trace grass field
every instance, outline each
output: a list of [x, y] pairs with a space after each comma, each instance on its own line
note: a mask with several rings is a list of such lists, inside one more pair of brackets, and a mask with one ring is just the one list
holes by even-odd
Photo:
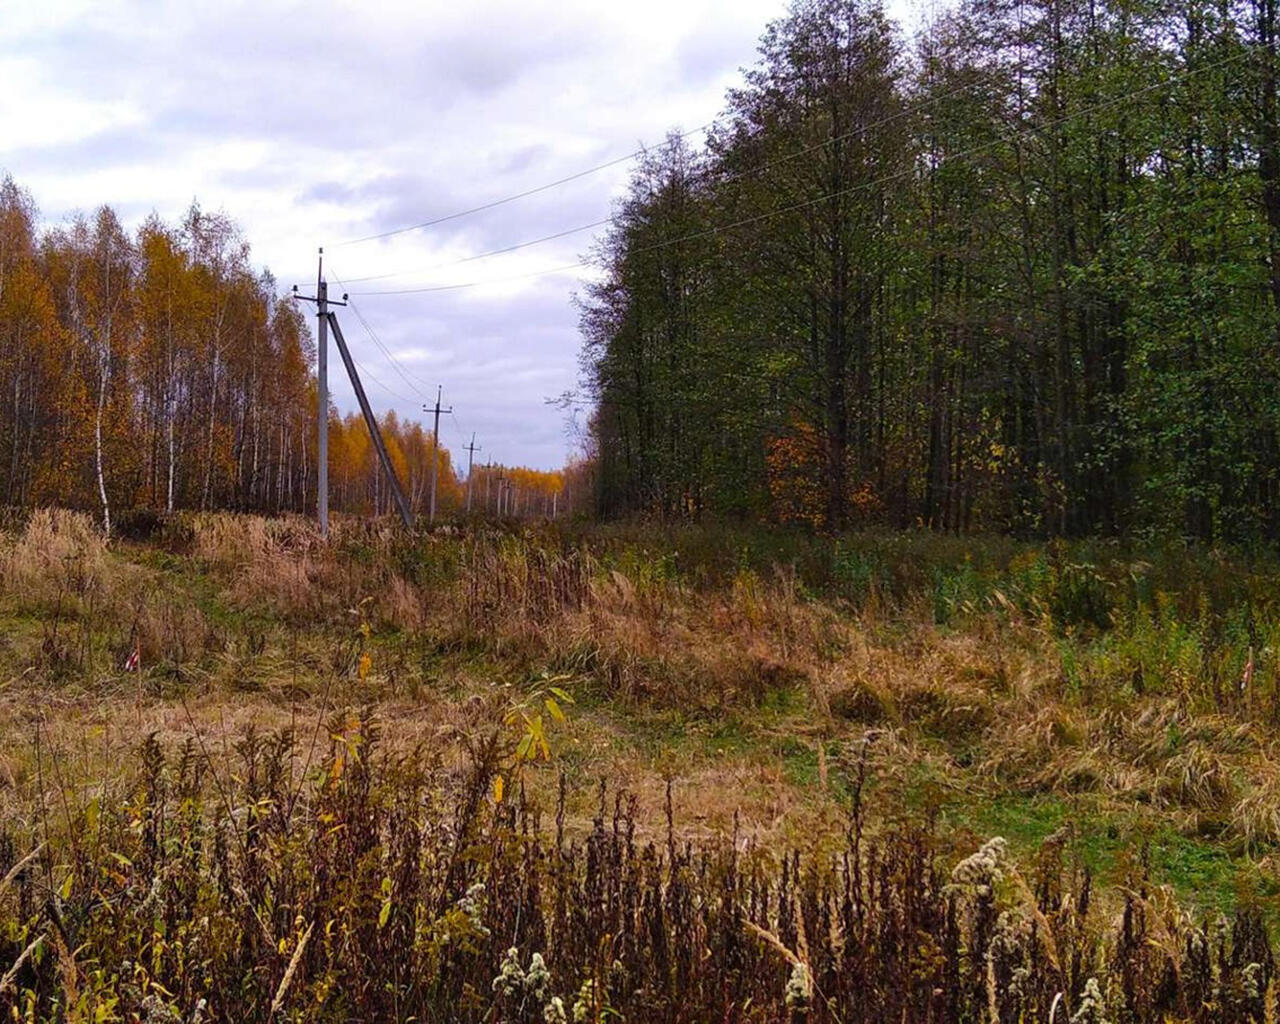
[[64, 512], [12, 518], [0, 546], [0, 1003], [11, 1020], [839, 1020], [1272, 1020], [1280, 826], [1280, 562], [1235, 553], [897, 534], [826, 538], [719, 527], [450, 527], [408, 538], [392, 525], [340, 519], [326, 545], [305, 522], [229, 516], [133, 517], [107, 545], [87, 520]]

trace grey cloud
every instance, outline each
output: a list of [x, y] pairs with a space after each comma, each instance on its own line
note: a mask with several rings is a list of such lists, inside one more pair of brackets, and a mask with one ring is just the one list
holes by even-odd
[[496, 169], [500, 174], [510, 174], [519, 173], [531, 168], [536, 167], [538, 162], [544, 160], [552, 155], [551, 147], [546, 144], [539, 144], [528, 146], [514, 153], [507, 159], [501, 162]]
[[721, 27], [708, 24], [681, 40], [675, 52], [675, 65], [680, 79], [689, 84], [702, 84], [715, 81], [728, 71], [745, 63], [744, 54], [750, 54], [753, 48], [754, 35], [747, 37], [740, 31], [727, 32]]
[[163, 158], [170, 140], [146, 126], [129, 125], [109, 128], [69, 141], [37, 147], [18, 147], [11, 152], [9, 159], [25, 168], [27, 173], [40, 174], [76, 166], [89, 166], [100, 168], [135, 165], [139, 163]]
[[[622, 26], [632, 9], [582, 3], [561, 9], [549, 4], [481, 1], [464, 11], [441, 3], [415, 25], [371, 3], [354, 14], [322, 0], [312, 6], [267, 2], [113, 4], [105, 0], [67, 29], [0, 47], [38, 62], [50, 93], [125, 106], [142, 115], [143, 123], [95, 131], [91, 123], [76, 141], [42, 148], [13, 139], [4, 160], [39, 201], [43, 182], [59, 181], [59, 195], [73, 195], [76, 174], [126, 170], [164, 184], [169, 168], [201, 153], [202, 186], [168, 180], [169, 192], [146, 202], [84, 190], [85, 208], [109, 201], [133, 225], [156, 206], [173, 219], [199, 190], [202, 203], [238, 218], [257, 255], [271, 259], [283, 285], [314, 279], [314, 244], [326, 244], [326, 265], [350, 279], [392, 268], [412, 274], [350, 287], [355, 292], [518, 275], [530, 266], [571, 264], [589, 250], [594, 232], [582, 232], [507, 256], [444, 267], [421, 251], [446, 248], [476, 253], [512, 245], [606, 217], [627, 173], [625, 165], [395, 241], [340, 247], [336, 242], [452, 214], [566, 175], [661, 139], [669, 109], [697, 125], [720, 100], [710, 93], [719, 77], [751, 58], [763, 16], [740, 13], [746, 0], [687, 0], [703, 17], [681, 17], [661, 49], [637, 45]], [[376, 408], [422, 419], [421, 405], [438, 381], [458, 413], [441, 427], [446, 444], [456, 448], [459, 430], [475, 431], [488, 456], [548, 468], [563, 464], [566, 415], [543, 400], [575, 386], [578, 375], [577, 313], [570, 300], [581, 275], [559, 274], [530, 279], [513, 295], [471, 290], [356, 297], [385, 348], [402, 353], [407, 381], [366, 334], [352, 311], [339, 311], [346, 336], [365, 370], [401, 396], [394, 399], [370, 380], [367, 388]], [[335, 399], [344, 410], [356, 407], [337, 360], [331, 361]], [[253, 218], [263, 208], [284, 241]], [[328, 236], [298, 244], [311, 230]]]
[[[366, 386], [377, 409], [395, 408], [400, 415], [422, 418], [419, 406], [434, 395], [434, 383], [444, 384], [446, 401], [454, 406], [457, 415], [441, 427], [444, 443], [455, 449], [474, 430], [485, 451], [497, 460], [549, 468], [562, 464], [566, 445], [563, 412], [546, 406], [545, 399], [575, 385], [578, 341], [574, 315], [563, 282], [542, 283], [519, 297], [478, 300], [459, 292], [430, 297], [393, 296], [359, 299], [360, 312], [370, 321], [384, 345], [393, 352], [403, 348], [426, 349], [428, 358], [402, 358], [404, 376], [383, 356], [353, 316], [338, 312], [357, 361], [410, 402], [391, 398], [377, 385]], [[349, 407], [349, 384], [335, 380], [334, 392], [343, 407]]]

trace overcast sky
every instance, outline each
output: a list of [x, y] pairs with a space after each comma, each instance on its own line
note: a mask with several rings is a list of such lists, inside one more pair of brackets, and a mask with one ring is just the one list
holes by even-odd
[[[586, 253], [597, 229], [488, 259], [458, 260], [605, 218], [628, 175], [627, 163], [474, 215], [378, 241], [342, 243], [450, 214], [527, 190], [660, 141], [668, 129], [695, 130], [717, 115], [768, 21], [785, 13], [786, 0], [486, 0], [463, 2], [151, 2], [0, 0], [0, 167], [33, 193], [47, 223], [108, 202], [131, 228], [153, 211], [175, 221], [194, 199], [237, 220], [253, 248], [254, 264], [270, 268], [284, 288], [314, 284], [316, 246], [324, 245], [332, 293], [344, 290], [335, 280], [396, 275], [349, 286], [364, 317], [400, 365], [388, 361], [352, 313], [339, 313], [375, 408], [421, 419], [422, 402], [441, 384], [456, 413], [442, 422], [441, 440], [456, 452], [474, 430], [484, 460], [558, 468], [573, 446], [564, 412], [544, 402], [577, 384], [579, 341], [571, 299], [585, 272], [538, 273], [573, 263]], [[345, 411], [356, 404], [335, 355], [330, 376], [337, 404]], [[402, 295], [364, 293], [473, 282], [477, 287]]]

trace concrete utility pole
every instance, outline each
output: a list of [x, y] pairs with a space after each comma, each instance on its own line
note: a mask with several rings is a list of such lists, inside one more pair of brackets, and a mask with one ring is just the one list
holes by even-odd
[[475, 446], [475, 435], [473, 431], [470, 444], [465, 447], [468, 452], [468, 454], [466, 510], [469, 515], [472, 507], [472, 492], [473, 478], [472, 469], [474, 453], [483, 449], [479, 446]]
[[327, 538], [329, 514], [328, 501], [328, 445], [327, 441], [328, 403], [327, 359], [328, 337], [328, 315], [327, 284], [322, 277], [323, 248], [319, 253], [316, 302], [318, 321], [318, 406], [317, 427], [318, 431], [317, 498], [317, 512], [321, 535]]
[[[434, 409], [433, 442], [432, 459], [430, 467], [430, 491], [429, 522], [434, 522], [436, 511], [437, 479], [437, 469], [439, 444], [438, 437], [441, 409], [442, 386], [438, 386], [438, 394]], [[442, 410], [447, 413], [452, 413], [452, 407]], [[424, 406], [423, 411], [432, 411], [429, 407]]]
[[293, 298], [316, 303], [319, 317], [317, 374], [318, 382], [318, 455], [317, 512], [321, 535], [327, 537], [329, 504], [328, 500], [327, 427], [328, 400], [327, 357], [328, 331], [332, 328], [337, 345], [401, 517], [406, 527], [413, 527], [413, 517], [388, 454], [375, 416], [363, 388], [352, 356], [347, 346], [335, 313], [329, 307], [347, 305], [345, 293], [341, 301], [327, 299], [327, 283], [323, 278], [323, 249], [320, 249], [316, 296], [299, 295], [297, 286], [293, 286]]
[[329, 301], [327, 293], [327, 283], [323, 277], [323, 248], [320, 247], [318, 257], [316, 296], [299, 295], [296, 284], [293, 289], [294, 298], [313, 302], [317, 305], [318, 327], [317, 378], [317, 517], [321, 535], [327, 538], [329, 519], [328, 462], [328, 441], [327, 434], [329, 394], [328, 390], [327, 355], [330, 306], [345, 306], [347, 302]]

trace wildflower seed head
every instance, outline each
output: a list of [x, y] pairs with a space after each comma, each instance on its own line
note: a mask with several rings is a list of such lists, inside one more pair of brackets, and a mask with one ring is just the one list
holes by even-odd
[[457, 903], [457, 908], [465, 915], [473, 929], [479, 934], [486, 936], [489, 934], [488, 929], [482, 924], [482, 914], [484, 902], [485, 887], [483, 882], [476, 882], [469, 887], [464, 895]]
[[531, 958], [529, 966], [524, 978], [525, 991], [540, 1004], [545, 1003], [549, 995], [551, 975], [541, 954], [535, 952]]
[[183, 1024], [182, 1018], [175, 1009], [168, 1005], [158, 996], [153, 993], [148, 995], [142, 1000], [141, 1009], [141, 1020], [147, 1024]]
[[1003, 866], [1006, 860], [1007, 844], [1003, 837], [994, 837], [986, 842], [978, 851], [960, 861], [952, 871], [950, 888], [954, 891], [972, 892], [980, 897], [988, 898], [993, 894], [994, 888], [1003, 876]]
[[1071, 1024], [1108, 1024], [1105, 1015], [1105, 1001], [1096, 978], [1090, 977], [1087, 981], [1079, 1006], [1071, 1018]]
[[493, 991], [498, 992], [507, 997], [514, 997], [520, 994], [525, 986], [525, 973], [522, 969], [519, 962], [519, 952], [517, 947], [510, 947], [503, 960], [499, 973], [494, 979], [492, 985]]
[[812, 1003], [813, 986], [812, 977], [807, 965], [798, 961], [793, 967], [786, 986], [784, 1002], [788, 1008], [798, 1013], [806, 1012]]
[[1263, 969], [1261, 963], [1251, 962], [1245, 966], [1242, 973], [1244, 994], [1249, 1000], [1258, 1000], [1262, 998], [1263, 992]]
[[595, 987], [592, 979], [588, 979], [582, 984], [572, 1010], [574, 1024], [585, 1024], [593, 1018], [595, 1000]]

